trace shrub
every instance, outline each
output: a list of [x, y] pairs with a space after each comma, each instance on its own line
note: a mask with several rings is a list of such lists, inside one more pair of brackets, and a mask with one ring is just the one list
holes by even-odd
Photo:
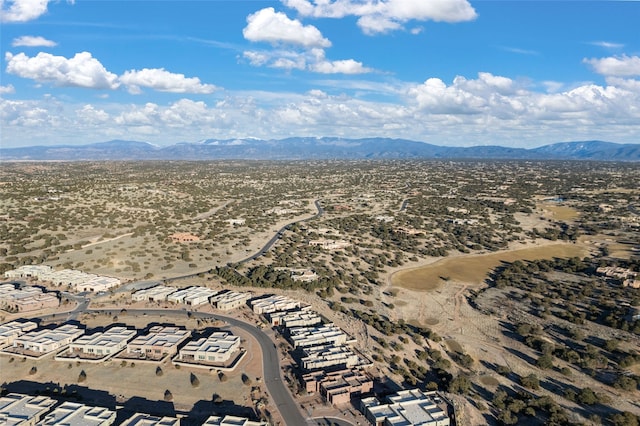
[[87, 376], [85, 371], [83, 369], [79, 374], [78, 378], [78, 382], [84, 382], [86, 380]]
[[30, 375], [33, 375], [37, 373], [37, 368], [36, 366], [32, 366], [29, 372]]
[[163, 375], [163, 371], [161, 367], [159, 365], [156, 369], [155, 375], [159, 377]]
[[241, 379], [243, 383], [243, 384], [248, 386], [252, 384], [252, 380], [246, 374], [242, 374]]
[[173, 400], [173, 396], [170, 390], [166, 389], [164, 393], [164, 400], [167, 401], [171, 401]]
[[190, 382], [193, 387], [198, 387], [200, 384], [200, 382], [196, 375], [193, 373], [191, 373], [190, 376]]

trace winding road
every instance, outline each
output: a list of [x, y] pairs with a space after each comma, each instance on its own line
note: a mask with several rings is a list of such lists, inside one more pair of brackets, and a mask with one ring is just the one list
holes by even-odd
[[[260, 345], [263, 359], [263, 377], [264, 383], [285, 424], [290, 426], [317, 425], [318, 420], [328, 421], [328, 418], [305, 418], [283, 380], [281, 376], [278, 351], [274, 342], [268, 334], [253, 325], [231, 317], [217, 314], [189, 311], [182, 309], [127, 309], [127, 314], [178, 316], [190, 315], [195, 318], [221, 320], [231, 326], [240, 328], [254, 337]], [[62, 292], [62, 296], [78, 303], [72, 311], [33, 317], [43, 320], [51, 320], [64, 318], [68, 321], [77, 320], [79, 315], [86, 312], [105, 313], [120, 313], [122, 309], [89, 309], [90, 300], [86, 294], [75, 294]], [[318, 212], [313, 216], [297, 220], [284, 225], [259, 251], [238, 263], [244, 263], [259, 257], [271, 248], [289, 226], [300, 222], [314, 219], [320, 217], [324, 212], [319, 200], [313, 201]], [[168, 282], [198, 276], [201, 272], [167, 278], [163, 282]], [[343, 426], [348, 426], [352, 424], [345, 419], [331, 418], [336, 423]]]
[[[310, 217], [299, 219], [288, 223], [280, 228], [275, 234], [262, 248], [252, 255], [244, 259], [233, 263], [240, 264], [245, 263], [255, 259], [263, 255], [274, 245], [276, 241], [280, 239], [287, 228], [293, 224], [318, 218], [324, 214], [324, 210], [320, 204], [320, 200], [315, 200], [314, 204], [317, 210], [317, 213]], [[190, 278], [193, 278], [203, 273], [209, 272], [209, 270], [205, 271], [201, 271], [179, 276], [169, 277], [162, 280], [163, 282], [167, 283], [178, 280]]]

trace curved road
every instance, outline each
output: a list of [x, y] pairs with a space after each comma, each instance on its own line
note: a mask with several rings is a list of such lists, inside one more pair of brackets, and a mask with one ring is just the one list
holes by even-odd
[[[253, 260], [265, 254], [273, 245], [276, 241], [280, 239], [287, 228], [293, 224], [318, 218], [324, 213], [324, 211], [320, 204], [320, 200], [315, 200], [314, 204], [317, 210], [316, 214], [310, 217], [297, 220], [289, 223], [280, 228], [275, 234], [259, 251], [244, 259], [233, 263], [240, 264]], [[177, 280], [191, 278], [198, 276], [199, 274], [208, 272], [209, 270], [184, 275], [166, 278], [162, 280], [166, 283]]]
[[[252, 335], [258, 342], [262, 350], [263, 364], [263, 380], [268, 391], [279, 411], [286, 425], [296, 426], [308, 424], [308, 420], [303, 416], [285, 383], [281, 380], [279, 358], [277, 347], [267, 334], [253, 325], [240, 320], [222, 315], [189, 311], [181, 309], [126, 309], [128, 314], [137, 314], [179, 316], [190, 315], [194, 318], [222, 320], [231, 326], [240, 328]], [[82, 312], [110, 313], [119, 314], [123, 309], [88, 309], [88, 299], [83, 298], [74, 310], [64, 313], [53, 314], [37, 317], [44, 320], [60, 318], [67, 314], [67, 320], [76, 318], [78, 314]]]

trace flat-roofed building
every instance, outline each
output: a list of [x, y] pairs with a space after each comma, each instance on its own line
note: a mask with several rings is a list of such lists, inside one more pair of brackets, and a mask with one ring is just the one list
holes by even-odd
[[70, 269], [65, 269], [58, 271], [54, 271], [50, 274], [40, 276], [39, 279], [46, 281], [49, 281], [54, 284], [62, 286], [69, 286], [74, 287], [81, 285], [86, 282], [98, 277], [98, 275], [85, 273], [81, 271]]
[[167, 355], [171, 356], [177, 353], [178, 346], [191, 336], [191, 332], [174, 326], [152, 326], [147, 334], [138, 336], [127, 344], [127, 355], [154, 360], [158, 360]]
[[269, 314], [269, 318], [272, 326], [281, 326], [286, 328], [314, 326], [322, 322], [321, 316], [316, 312], [309, 310], [301, 310], [297, 311], [286, 311], [284, 312], [280, 311]]
[[68, 345], [76, 338], [84, 334], [84, 330], [76, 326], [70, 324], [66, 324], [54, 329], [45, 329], [26, 333], [16, 338], [13, 343], [13, 348], [22, 351], [27, 351], [34, 352], [38, 354], [46, 354], [62, 348]]
[[255, 314], [268, 314], [279, 311], [286, 311], [300, 308], [301, 305], [299, 301], [294, 300], [288, 297], [280, 295], [274, 295], [252, 300], [251, 299], [250, 304]]
[[14, 393], [10, 393], [5, 396], [0, 398], [0, 424], [7, 426], [31, 426], [39, 422], [46, 413], [50, 411], [57, 401], [47, 397], [41, 396], [33, 396]]
[[227, 291], [227, 292], [220, 293], [215, 295], [210, 298], [210, 302], [214, 308], [222, 310], [229, 310], [237, 308], [242, 306], [252, 297], [252, 293], [248, 292]]
[[333, 367], [344, 367], [348, 368], [358, 365], [359, 361], [357, 354], [345, 346], [334, 346], [330, 344], [328, 345], [306, 347], [302, 350], [304, 354], [301, 360], [302, 367], [306, 370], [323, 369]]
[[21, 322], [19, 321], [13, 321], [0, 325], [0, 347], [11, 345], [16, 338], [27, 332], [34, 330], [38, 327], [37, 323], [30, 321]]
[[211, 336], [188, 342], [179, 352], [177, 360], [182, 362], [201, 363], [205, 364], [210, 363], [216, 363], [214, 364], [224, 363], [230, 360], [234, 354], [240, 350], [240, 337], [226, 332], [214, 332]]
[[12, 270], [6, 271], [4, 275], [7, 278], [29, 278], [33, 277], [35, 278], [53, 272], [53, 267], [46, 265], [24, 265]]
[[373, 381], [370, 376], [362, 372], [349, 369], [327, 373], [321, 370], [303, 375], [302, 379], [306, 388], [307, 392], [318, 392], [330, 403], [334, 405], [340, 405], [349, 403], [351, 399], [359, 397], [364, 394], [371, 392], [373, 388]]
[[136, 336], [136, 330], [120, 326], [115, 326], [103, 332], [100, 332], [89, 335], [85, 335], [80, 337], [70, 344], [68, 352], [68, 356], [72, 356], [77, 355], [83, 357], [94, 359], [99, 359], [111, 357], [121, 351], [127, 346], [127, 342]]
[[191, 306], [196, 306], [204, 304], [209, 303], [209, 299], [213, 296], [219, 292], [205, 287], [192, 287], [188, 293], [184, 298], [184, 303]]
[[309, 246], [318, 246], [324, 249], [329, 250], [337, 250], [345, 248], [351, 246], [350, 242], [343, 240], [329, 240], [323, 239], [321, 240], [313, 240], [309, 241]]
[[77, 292], [100, 292], [109, 290], [118, 286], [121, 284], [121, 280], [117, 278], [104, 276], [97, 276], [90, 279], [79, 284], [74, 285]]
[[361, 409], [367, 419], [375, 426], [403, 426], [410, 425], [433, 426], [450, 426], [450, 419], [445, 411], [439, 404], [440, 398], [436, 396], [435, 392], [423, 392], [419, 389], [401, 390], [393, 395], [387, 397], [388, 403], [382, 404], [374, 397], [361, 399]]
[[163, 417], [153, 416], [148, 414], [142, 413], [137, 413], [132, 416], [119, 425], [122, 426], [180, 426], [181, 422], [179, 418], [165, 416]]
[[133, 301], [146, 301], [155, 302], [166, 301], [168, 296], [178, 290], [177, 288], [168, 286], [161, 285], [157, 285], [146, 289], [139, 290], [133, 293], [131, 297]]
[[217, 291], [204, 287], [198, 286], [194, 286], [175, 291], [175, 292], [167, 296], [167, 301], [174, 303], [182, 303], [193, 306], [204, 304], [209, 302], [209, 298], [215, 295]]
[[315, 281], [319, 278], [318, 276], [314, 271], [310, 270], [306, 270], [301, 273], [292, 273], [291, 278], [295, 281], [308, 282]]
[[294, 348], [316, 346], [330, 344], [337, 346], [355, 342], [355, 339], [350, 338], [345, 332], [335, 325], [331, 323], [326, 324], [313, 327], [303, 327], [291, 328], [289, 331], [290, 335], [289, 337]]
[[108, 426], [113, 424], [116, 419], [116, 412], [103, 407], [88, 406], [83, 404], [72, 402], [64, 402], [45, 417], [37, 426]]
[[223, 417], [215, 416], [210, 416], [205, 422], [202, 426], [269, 426], [269, 423], [260, 421], [252, 421], [247, 418], [235, 416], [227, 415]]
[[0, 284], [0, 309], [10, 312], [28, 312], [42, 309], [55, 308], [59, 306], [59, 300], [55, 292], [44, 292], [40, 287], [26, 286], [18, 288], [13, 284]]

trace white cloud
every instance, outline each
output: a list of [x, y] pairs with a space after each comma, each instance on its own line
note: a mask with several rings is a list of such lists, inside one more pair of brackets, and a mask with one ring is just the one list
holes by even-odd
[[76, 114], [79, 119], [86, 124], [90, 124], [94, 125], [107, 123], [106, 122], [110, 119], [110, 115], [102, 109], [97, 109], [93, 106], [88, 104], [77, 110], [76, 109]]
[[621, 56], [611, 57], [596, 59], [597, 58], [583, 59], [583, 62], [589, 64], [593, 68], [596, 73], [607, 76], [635, 76], [640, 75], [640, 56], [631, 56], [623, 55]]
[[[0, 22], [24, 22], [36, 19], [46, 13], [48, 5], [52, 0], [0, 0]], [[74, 4], [74, 0], [67, 0], [67, 3]]]
[[28, 78], [40, 82], [50, 82], [58, 86], [69, 86], [96, 89], [114, 89], [118, 87], [117, 76], [105, 69], [103, 65], [88, 52], [77, 53], [73, 58], [67, 58], [60, 56], [55, 56], [48, 53], [40, 52], [34, 57], [29, 57], [23, 53], [15, 55], [7, 51], [5, 58], [7, 62], [7, 72], [23, 78]]
[[322, 36], [321, 32], [315, 27], [311, 25], [304, 26], [300, 21], [288, 18], [283, 12], [275, 12], [274, 8], [270, 7], [258, 11], [248, 16], [247, 21], [248, 25], [243, 30], [243, 34], [246, 39], [255, 42], [266, 42], [274, 44], [284, 43], [302, 46], [307, 48], [314, 47], [327, 47], [331, 46], [331, 42]]
[[135, 94], [141, 93], [141, 87], [147, 87], [158, 91], [176, 93], [189, 93], [208, 94], [216, 91], [216, 86], [209, 84], [202, 84], [199, 78], [195, 77], [188, 78], [183, 74], [177, 74], [169, 72], [163, 69], [145, 69], [139, 70], [134, 70], [126, 71], [118, 80], [128, 88], [130, 93]]
[[6, 94], [10, 94], [15, 93], [15, 89], [13, 85], [10, 84], [5, 86], [0, 86], [0, 95]]
[[47, 12], [47, 6], [50, 0], [7, 0], [6, 2], [3, 0], [0, 3], [0, 22], [23, 22], [35, 19]]
[[419, 1], [413, 0], [282, 0], [285, 5], [296, 10], [300, 15], [327, 18], [342, 18], [348, 16], [358, 16], [358, 24], [366, 34], [382, 33], [404, 28], [404, 24], [412, 20], [421, 21], [428, 21], [459, 22], [472, 20], [476, 18], [477, 14], [467, 0], [423, 0]]
[[602, 47], [608, 49], [619, 49], [624, 47], [624, 44], [610, 42], [602, 41], [596, 41], [589, 43], [592, 45]]
[[370, 69], [363, 67], [362, 63], [349, 59], [347, 60], [323, 61], [312, 65], [311, 70], [321, 73], [328, 74], [360, 74], [370, 72]]
[[325, 74], [361, 74], [373, 72], [371, 68], [364, 67], [362, 63], [352, 59], [331, 61], [326, 59], [324, 49], [316, 48], [302, 52], [287, 50], [278, 50], [267, 52], [245, 51], [242, 55], [254, 66], [264, 66], [289, 70], [297, 69], [310, 71]]
[[[250, 136], [268, 139], [292, 136], [320, 136], [329, 135], [353, 138], [375, 136], [412, 139], [448, 145], [502, 144], [512, 146], [528, 146], [557, 141], [599, 139], [617, 142], [636, 142], [640, 136], [640, 80], [607, 77], [607, 85], [586, 83], [567, 89], [554, 85], [554, 93], [545, 92], [543, 83], [534, 84], [489, 73], [479, 73], [475, 78], [457, 77], [449, 82], [436, 78], [427, 79], [424, 83], [388, 85], [386, 95], [384, 84], [367, 90], [365, 81], [351, 88], [320, 81], [305, 93], [267, 92], [225, 92], [225, 97], [209, 105], [203, 102], [185, 98], [168, 104], [146, 103], [123, 105], [99, 100], [91, 104], [71, 105], [47, 98], [37, 101], [19, 101], [0, 98], [0, 126], [2, 130], [2, 146], [33, 144], [46, 140], [52, 142], [85, 143], [87, 134], [95, 141], [139, 136], [158, 144], [214, 138], [240, 138]], [[372, 97], [360, 95], [364, 92], [372, 93]]]
[[53, 47], [57, 45], [57, 43], [40, 36], [22, 36], [17, 38], [12, 41], [12, 46], [16, 47], [20, 46], [31, 47]]

